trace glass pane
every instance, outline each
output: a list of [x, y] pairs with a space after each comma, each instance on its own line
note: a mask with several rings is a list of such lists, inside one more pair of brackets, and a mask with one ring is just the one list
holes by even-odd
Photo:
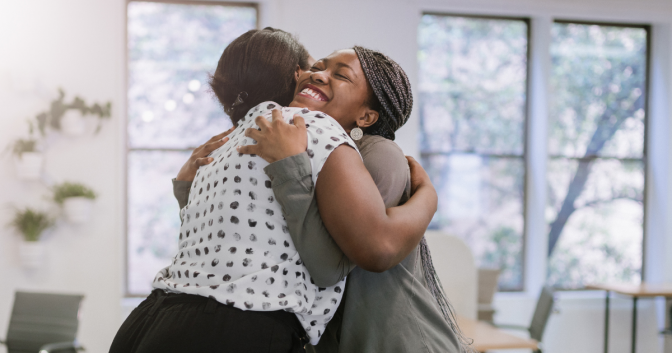
[[552, 28], [552, 39], [551, 116], [549, 128], [549, 154], [569, 157], [598, 156], [607, 156], [623, 158], [642, 158], [644, 148], [644, 127], [646, 94], [647, 34], [645, 29], [576, 24], [555, 23]]
[[129, 72], [128, 91], [128, 130], [130, 148], [184, 148], [198, 146], [211, 137], [229, 128], [231, 123], [207, 87], [208, 73], [213, 73], [223, 50], [231, 41], [243, 33], [256, 27], [256, 10], [251, 7], [208, 5], [190, 5], [144, 2], [129, 2], [128, 7], [128, 68]]
[[178, 236], [180, 224], [178, 203], [173, 196], [171, 179], [175, 177], [181, 167], [192, 153], [186, 152], [142, 151], [131, 151], [128, 156], [128, 202], [127, 206], [128, 228], [127, 254], [128, 268], [128, 294], [146, 294], [151, 292], [151, 283], [158, 270], [170, 264], [172, 256], [176, 253], [178, 244]]
[[643, 224], [644, 163], [640, 161], [621, 161], [616, 159], [588, 161], [558, 159], [548, 162], [549, 187], [547, 215], [550, 222], [550, 242], [554, 245], [548, 268], [548, 280], [550, 284], [568, 288], [579, 288], [586, 284], [593, 283], [616, 282], [639, 283], [641, 278]]
[[419, 84], [422, 150], [427, 151], [459, 151], [522, 155], [524, 150], [527, 55], [527, 23], [519, 20], [484, 19], [448, 16], [424, 15], [419, 28], [419, 51], [418, 55], [420, 80]]
[[523, 158], [499, 158], [468, 154], [426, 156], [422, 161], [437, 190], [439, 198], [438, 210], [433, 219], [430, 228], [439, 229], [464, 239], [473, 251], [479, 266], [499, 268], [503, 271], [499, 280], [500, 288], [506, 290], [519, 290], [523, 287], [522, 259], [524, 221], [523, 216], [523, 196], [524, 162]]

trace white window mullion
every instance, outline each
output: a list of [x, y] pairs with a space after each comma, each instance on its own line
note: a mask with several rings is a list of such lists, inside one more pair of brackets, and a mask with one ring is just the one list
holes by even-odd
[[530, 53], [528, 75], [528, 115], [526, 137], [526, 185], [525, 200], [526, 204], [525, 225], [525, 288], [527, 293], [536, 296], [545, 282], [546, 276], [548, 239], [547, 225], [545, 217], [547, 183], [546, 178], [547, 152], [547, 132], [549, 108], [549, 88], [551, 63], [550, 50], [552, 18], [548, 17], [532, 17], [530, 24]]
[[672, 134], [672, 127], [670, 123], [672, 112], [669, 105], [672, 100], [672, 56], [670, 49], [672, 42], [672, 28], [669, 24], [652, 26], [651, 31], [650, 74], [647, 143], [647, 155], [646, 172], [647, 178], [644, 249], [644, 264], [643, 279], [648, 282], [672, 281], [672, 258], [668, 255], [672, 253], [672, 236], [670, 236], [672, 214], [669, 205], [670, 190], [668, 186], [672, 179], [670, 173], [670, 147], [669, 138]]

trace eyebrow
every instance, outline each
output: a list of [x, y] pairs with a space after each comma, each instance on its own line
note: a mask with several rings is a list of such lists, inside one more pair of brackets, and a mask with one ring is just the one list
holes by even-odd
[[[358, 76], [356, 72], [350, 65], [343, 63], [337, 63], [337, 66], [338, 68], [343, 67], [350, 69], [355, 77], [358, 78]], [[323, 58], [317, 61], [321, 61], [326, 65], [328, 65], [329, 59], [327, 58]]]

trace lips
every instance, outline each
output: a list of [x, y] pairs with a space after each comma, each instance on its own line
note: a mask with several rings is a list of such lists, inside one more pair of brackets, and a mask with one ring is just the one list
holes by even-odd
[[323, 92], [313, 85], [309, 84], [307, 84], [298, 94], [298, 95], [320, 101], [327, 102], [329, 101], [329, 99]]

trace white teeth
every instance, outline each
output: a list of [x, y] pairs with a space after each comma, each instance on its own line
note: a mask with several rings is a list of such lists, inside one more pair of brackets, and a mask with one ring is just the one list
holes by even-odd
[[305, 88], [300, 92], [302, 93], [310, 96], [318, 100], [322, 100], [321, 95], [318, 93], [309, 88]]

